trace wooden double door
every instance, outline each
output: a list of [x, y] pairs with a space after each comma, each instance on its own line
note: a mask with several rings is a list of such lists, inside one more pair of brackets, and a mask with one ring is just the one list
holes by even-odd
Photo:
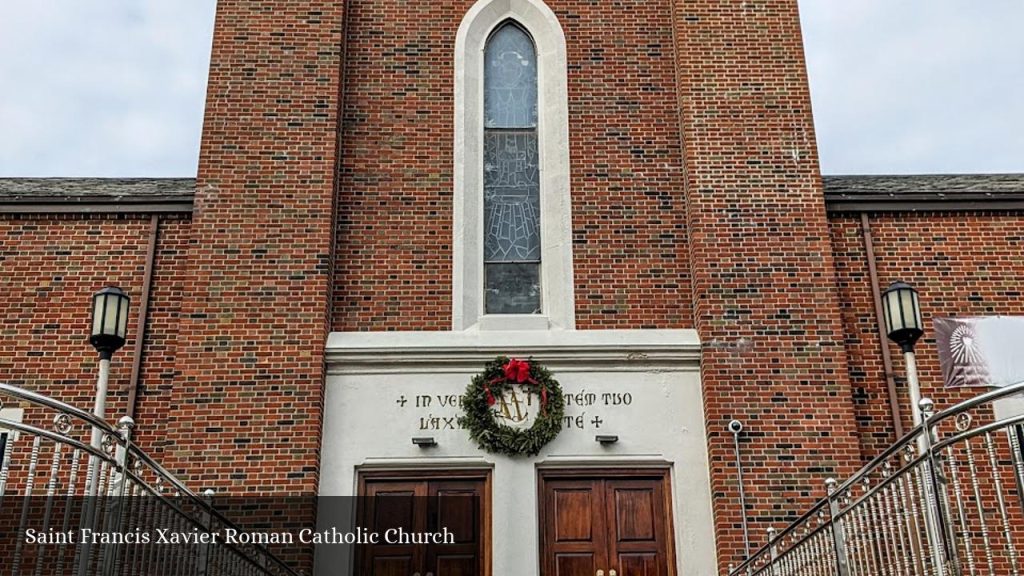
[[[668, 470], [542, 470], [538, 480], [538, 510], [541, 576], [673, 576], [675, 572]], [[489, 576], [491, 547], [490, 472], [456, 471], [433, 473], [399, 472], [364, 473], [360, 475], [358, 525], [380, 534], [399, 529], [407, 533], [433, 532], [445, 527], [454, 534], [454, 544], [401, 544], [382, 543], [357, 547], [356, 573], [360, 576]], [[502, 548], [517, 548], [531, 544], [515, 541], [496, 544]]]
[[669, 576], [674, 575], [673, 542], [667, 469], [651, 471], [607, 471], [600, 473], [581, 471], [549, 472], [540, 475], [541, 576]]
[[451, 533], [453, 543], [393, 543], [383, 542], [357, 547], [356, 574], [360, 576], [484, 576], [489, 574], [489, 472], [454, 472], [418, 473], [365, 473], [360, 476], [360, 498], [357, 513], [358, 525], [381, 535], [436, 533], [445, 528]]

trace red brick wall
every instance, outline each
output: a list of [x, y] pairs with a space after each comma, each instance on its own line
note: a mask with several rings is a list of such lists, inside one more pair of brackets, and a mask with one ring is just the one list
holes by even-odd
[[[884, 287], [896, 280], [907, 281], [919, 291], [926, 333], [916, 347], [922, 395], [932, 398], [940, 410], [979, 393], [979, 389], [944, 390], [935, 345], [931, 318], [955, 316], [1024, 315], [1024, 301], [1021, 297], [1021, 279], [1024, 275], [1024, 214], [999, 212], [875, 213], [870, 219], [880, 286]], [[872, 458], [895, 440], [873, 305], [865, 251], [859, 216], [843, 214], [831, 216], [831, 230], [849, 361], [850, 380], [853, 388], [862, 456], [864, 460]], [[909, 394], [905, 385], [905, 365], [899, 348], [889, 343], [903, 422], [907, 429], [911, 423]]]
[[173, 411], [173, 392], [178, 376], [175, 365], [178, 345], [180, 315], [190, 234], [191, 219], [161, 217], [158, 236], [158, 248], [154, 265], [149, 306], [146, 340], [144, 344], [142, 369], [140, 377], [140, 399], [136, 412], [137, 427], [134, 434], [135, 440], [152, 453], [162, 462], [162, 450], [168, 445], [167, 429], [170, 416]]
[[[399, 2], [395, 0], [364, 0], [349, 3], [347, 38], [337, 263], [333, 325], [334, 330], [448, 330], [451, 326], [454, 57], [456, 31], [472, 2]], [[581, 0], [554, 0], [547, 3], [556, 13], [567, 37], [573, 239], [577, 320], [579, 328], [692, 328], [678, 114], [674, 110], [675, 87], [670, 4], [666, 1], [593, 2]]]
[[[111, 422], [125, 414], [143, 286], [144, 268], [148, 249], [150, 222], [149, 215], [6, 215], [0, 216], [0, 290], [0, 319], [6, 344], [0, 348], [0, 382], [21, 386], [55, 398], [91, 412], [95, 396], [97, 354], [88, 341], [92, 293], [106, 285], [118, 285], [132, 297], [129, 339], [125, 347], [115, 355], [112, 363], [106, 412]], [[179, 276], [190, 222], [186, 217], [162, 216], [143, 362], [136, 416], [138, 442], [149, 452], [158, 449], [166, 427], [167, 403], [174, 376], [173, 361], [178, 308], [180, 304]]]
[[858, 453], [832, 259], [819, 172], [796, 1], [768, 0], [757, 2], [678, 1], [674, 3], [681, 114], [686, 171], [686, 196], [696, 326], [703, 340], [702, 374], [712, 470], [711, 480], [720, 566], [739, 560], [742, 550], [741, 515], [728, 421], [735, 417], [745, 422], [744, 461], [753, 546], [763, 545], [768, 524], [780, 528], [824, 494], [823, 479], [852, 473]]
[[324, 348], [328, 331], [336, 159], [344, 3], [331, 1], [219, 0], [217, 8], [191, 240], [183, 282], [173, 406], [168, 429], [167, 465], [199, 489], [211, 487], [222, 493], [309, 494], [316, 490], [324, 376]]

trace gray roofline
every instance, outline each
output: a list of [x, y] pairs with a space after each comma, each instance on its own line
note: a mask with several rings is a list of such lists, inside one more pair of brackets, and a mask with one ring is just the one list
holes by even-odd
[[0, 213], [14, 214], [133, 213], [192, 213], [194, 203], [195, 179], [187, 178], [0, 178]]
[[120, 213], [146, 214], [161, 213], [191, 213], [193, 209], [193, 202], [190, 198], [186, 200], [153, 200], [142, 202], [111, 202], [74, 200], [61, 202], [55, 202], [51, 199], [41, 202], [30, 199], [10, 201], [6, 200], [0, 200], [0, 214], [87, 214]]
[[825, 195], [826, 210], [831, 213], [852, 212], [928, 212], [983, 211], [1024, 211], [1024, 194], [1001, 194], [993, 196], [979, 196], [974, 194], [954, 195], [918, 194], [901, 194], [896, 197], [861, 196], [855, 195]]
[[928, 175], [823, 175], [824, 193], [826, 208], [829, 212], [879, 212], [1024, 211], [1024, 174], [932, 174]]
[[[823, 177], [825, 206], [829, 213], [890, 212], [1024, 211], [1024, 174], [982, 174], [954, 175], [827, 175]], [[12, 214], [191, 213], [194, 207], [195, 179], [185, 178], [0, 178], [0, 213]]]

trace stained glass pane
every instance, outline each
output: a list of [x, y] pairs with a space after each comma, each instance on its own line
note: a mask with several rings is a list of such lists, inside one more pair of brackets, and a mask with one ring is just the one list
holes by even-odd
[[485, 305], [487, 314], [534, 314], [540, 312], [540, 286], [539, 279], [540, 263], [527, 263], [525, 264], [485, 264]]
[[485, 314], [532, 314], [540, 312], [540, 198], [537, 126], [537, 63], [534, 45], [527, 33], [511, 22], [503, 26], [489, 39], [485, 54], [484, 215]]
[[539, 178], [537, 146], [537, 134], [533, 132], [488, 131], [485, 136], [484, 169], [484, 257], [486, 262], [532, 261], [540, 260]]
[[528, 128], [537, 126], [537, 64], [534, 46], [531, 38], [517, 25], [506, 24], [492, 35], [486, 47], [484, 88], [485, 92], [485, 128]]

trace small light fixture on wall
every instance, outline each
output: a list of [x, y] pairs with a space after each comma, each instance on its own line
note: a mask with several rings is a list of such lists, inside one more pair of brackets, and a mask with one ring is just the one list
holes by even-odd
[[603, 445], [608, 445], [613, 444], [618, 442], [619, 438], [617, 435], [598, 435], [594, 437], [596, 441]]
[[437, 446], [436, 440], [432, 437], [412, 437], [412, 443], [417, 446], [421, 448], [425, 448]]

